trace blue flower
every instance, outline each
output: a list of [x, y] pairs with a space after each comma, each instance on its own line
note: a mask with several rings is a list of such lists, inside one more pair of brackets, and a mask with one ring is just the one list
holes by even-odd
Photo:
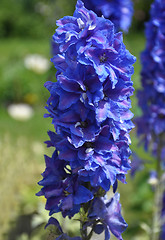
[[[84, 104], [82, 103], [83, 99], [83, 91], [80, 90], [79, 93], [73, 91], [67, 92], [60, 88], [58, 83], [49, 83], [49, 82], [45, 85], [49, 88], [52, 95], [47, 103], [49, 104], [47, 108], [50, 114], [45, 116], [51, 116], [53, 119], [53, 123], [55, 127], [57, 133], [63, 134], [67, 134], [70, 138], [73, 144], [76, 148], [81, 146], [87, 141], [94, 141], [95, 138], [99, 133], [101, 129], [95, 118], [95, 112], [90, 109], [91, 108], [86, 108]], [[94, 97], [94, 93], [87, 93], [89, 96], [89, 101]], [[72, 79], [70, 82], [68, 81], [70, 89], [72, 86]], [[66, 89], [64, 81], [63, 82], [63, 88]], [[54, 98], [56, 102], [57, 100], [57, 104], [54, 103]], [[69, 99], [71, 101], [68, 101], [68, 97]], [[79, 100], [82, 98], [82, 101]], [[75, 82], [76, 85], [76, 81]]]
[[119, 202], [120, 196], [117, 192], [111, 200], [107, 202], [105, 198], [95, 198], [93, 202], [93, 204], [88, 216], [90, 220], [95, 219], [99, 222], [95, 227], [94, 230], [96, 233], [100, 233], [105, 230], [105, 240], [109, 240], [110, 238], [110, 231], [117, 239], [121, 240], [123, 239], [121, 235], [121, 233], [123, 233], [127, 227], [128, 226], [127, 224], [121, 215], [121, 206]]
[[61, 211], [64, 217], [68, 215], [70, 217], [79, 212], [81, 204], [89, 201], [93, 198], [93, 194], [85, 187], [81, 183], [78, 179], [76, 172], [74, 174], [68, 167], [69, 165], [64, 161], [59, 159], [57, 150], [52, 154], [52, 158], [45, 156], [46, 168], [43, 174], [42, 173], [43, 179], [38, 184], [44, 186], [37, 195], [39, 196], [44, 195], [47, 200], [45, 208], [50, 211], [50, 215]]
[[110, 44], [106, 46], [107, 47], [101, 46], [104, 48], [98, 48], [97, 45], [95, 47], [94, 45], [89, 48], [84, 49], [83, 55], [80, 55], [80, 59], [79, 61], [83, 64], [89, 64], [94, 66], [95, 70], [99, 77], [101, 81], [104, 81], [108, 75], [113, 85], [113, 88], [118, 81], [120, 77], [124, 76], [128, 76], [128, 77], [133, 74], [133, 67], [130, 65], [135, 62], [135, 58], [126, 50], [124, 45], [122, 41], [122, 35], [123, 34], [119, 33], [118, 34], [111, 35]]
[[110, 0], [112, 1], [104, 0], [83, 0], [84, 3], [86, 7], [87, 8], [94, 11], [98, 16], [102, 16], [103, 15], [104, 17], [110, 19], [114, 24], [117, 32], [120, 29], [127, 32], [129, 27], [130, 27], [133, 13], [133, 2], [130, 0]]
[[[134, 90], [131, 76], [133, 73], [133, 65], [135, 58], [126, 50], [121, 33], [115, 33], [114, 24], [109, 20], [97, 16], [94, 12], [87, 10], [82, 2], [78, 0], [73, 17], [67, 16], [57, 21], [58, 28], [53, 36], [53, 51], [55, 54], [51, 60], [57, 70], [56, 77], [58, 82], [46, 82], [45, 86], [50, 93], [46, 108], [48, 112], [45, 116], [52, 118], [52, 123], [54, 127], [54, 132], [49, 130], [48, 134], [51, 140], [46, 141], [47, 146], [55, 149], [52, 157], [45, 157], [46, 163], [46, 169], [43, 174], [43, 179], [38, 183], [43, 187], [38, 194], [46, 197], [46, 209], [50, 211], [50, 215], [61, 211], [63, 216], [71, 218], [83, 208], [86, 214], [97, 197], [99, 200], [112, 187], [115, 193], [117, 189], [118, 181], [126, 183], [125, 176], [130, 168], [130, 161], [129, 159], [131, 152], [129, 147], [130, 141], [129, 133], [133, 126], [131, 119], [133, 115], [130, 110], [131, 106], [130, 96], [132, 95]], [[120, 228], [118, 233], [110, 227], [108, 213], [105, 213], [105, 218], [104, 225], [107, 237], [109, 234], [109, 227], [116, 237], [121, 235], [122, 230]], [[112, 211], [112, 207], [120, 215], [120, 209], [119, 205], [114, 205], [118, 198], [116, 194], [113, 200], [106, 204], [106, 211]], [[59, 240], [65, 235], [62, 233], [58, 238]], [[124, 225], [124, 219], [120, 218], [121, 221]], [[96, 231], [99, 232], [99, 227], [97, 227]], [[102, 216], [98, 216], [103, 220]]]
[[142, 116], [138, 117], [136, 121], [138, 128], [138, 135], [141, 136], [141, 139], [145, 146], [146, 150], [151, 143], [152, 147], [153, 154], [157, 154], [157, 149], [160, 142], [160, 135], [164, 133], [165, 129], [165, 73], [165, 41], [164, 30], [165, 18], [164, 13], [165, 9], [165, 5], [164, 1], [160, 0], [156, 0], [151, 6], [150, 17], [150, 21], [146, 25], [146, 36], [147, 40], [145, 49], [141, 55], [142, 68], [141, 75], [142, 89], [138, 91], [138, 95], [139, 105], [142, 110]]
[[89, 182], [94, 187], [100, 186], [106, 191], [110, 190], [110, 186], [116, 184], [116, 181], [119, 180], [125, 183], [125, 175], [130, 168], [129, 162], [127, 159], [130, 155], [130, 151], [127, 145], [123, 141], [119, 141], [114, 144], [112, 140], [110, 140], [109, 126], [104, 126], [101, 132], [94, 142], [87, 142], [82, 146], [78, 148], [75, 148], [69, 138], [65, 139], [64, 137], [60, 137], [53, 133], [49, 131], [50, 141], [45, 142], [50, 146], [54, 146], [59, 152], [59, 159], [66, 161], [73, 170], [78, 168], [78, 174], [82, 182]]

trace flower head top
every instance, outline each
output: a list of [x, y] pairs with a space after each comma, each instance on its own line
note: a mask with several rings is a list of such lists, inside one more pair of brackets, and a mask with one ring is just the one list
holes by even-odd
[[110, 19], [114, 24], [115, 26], [115, 30], [117, 31], [120, 29], [126, 32], [127, 32], [131, 24], [132, 17], [133, 13], [133, 2], [130, 0], [110, 0], [112, 1], [106, 0], [83, 0], [84, 3], [87, 8], [93, 10], [98, 16], [102, 16], [102, 15], [106, 18]]

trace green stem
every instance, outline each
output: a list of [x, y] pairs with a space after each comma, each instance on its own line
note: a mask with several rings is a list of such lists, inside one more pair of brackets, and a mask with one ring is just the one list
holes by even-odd
[[160, 217], [160, 182], [158, 181], [155, 191], [154, 203], [153, 208], [153, 220], [152, 224], [151, 235], [150, 239], [153, 240], [158, 240], [158, 237], [160, 229], [160, 223], [159, 225]]
[[85, 224], [84, 220], [84, 216], [83, 211], [80, 215], [80, 231], [82, 240], [85, 240], [87, 236], [87, 228], [84, 228], [84, 222]]
[[87, 227], [84, 227], [85, 224], [87, 220], [86, 215], [87, 211], [88, 213], [88, 208], [89, 208], [86, 203], [82, 209], [81, 213], [80, 214], [80, 231], [82, 240], [88, 240]]
[[160, 231], [161, 227], [161, 222], [160, 224], [161, 217], [162, 201], [163, 191], [161, 179], [161, 152], [163, 144], [162, 137], [161, 135], [160, 137], [160, 141], [158, 145], [157, 154], [157, 164], [156, 171], [157, 169], [158, 182], [155, 188], [154, 206], [153, 207], [153, 219], [151, 232], [150, 239], [153, 240], [158, 240], [159, 238]]
[[84, 209], [83, 207], [81, 214], [80, 215], [80, 231], [82, 240], [90, 240], [92, 237], [93, 233], [93, 229], [96, 223], [96, 220], [92, 227], [92, 229], [89, 233], [88, 235], [87, 227], [84, 227], [84, 226], [88, 220], [87, 218], [87, 214], [90, 207], [90, 204], [84, 205]]
[[82, 240], [87, 240], [87, 228], [83, 229], [83, 224], [81, 227], [81, 234]]

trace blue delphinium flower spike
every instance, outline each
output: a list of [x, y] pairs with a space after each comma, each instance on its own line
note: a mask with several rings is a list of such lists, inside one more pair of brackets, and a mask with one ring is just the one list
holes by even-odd
[[[161, 176], [164, 169], [164, 157], [165, 135], [165, 26], [165, 0], [155, 0], [151, 6], [150, 15], [150, 19], [146, 26], [145, 32], [146, 36], [146, 46], [144, 51], [142, 52], [141, 57], [142, 66], [141, 77], [142, 89], [138, 91], [138, 99], [139, 105], [142, 111], [142, 115], [135, 120], [137, 127], [137, 132], [140, 138], [140, 142], [144, 144], [145, 150], [152, 150], [153, 155], [157, 159], [156, 164], [157, 166], [156, 171], [152, 172], [149, 182], [152, 186], [155, 191], [156, 198], [162, 199], [162, 197], [164, 202], [164, 197], [159, 193], [158, 197], [157, 195], [162, 186], [161, 185]], [[159, 232], [160, 229], [161, 231], [160, 220], [164, 221], [163, 220], [164, 216], [160, 213], [161, 211], [159, 202], [155, 204], [155, 209], [158, 209], [154, 213], [153, 219], [159, 219], [158, 224], [154, 222], [155, 226], [157, 226]], [[151, 231], [155, 231], [155, 227], [153, 227]], [[162, 234], [164, 234], [164, 230], [162, 227]]]
[[[70, 218], [79, 212], [84, 215], [80, 220], [85, 219], [81, 228], [83, 239], [90, 239], [85, 228], [89, 226], [89, 219], [87, 215], [96, 198], [101, 199], [112, 186], [114, 193], [117, 189], [117, 181], [125, 182], [125, 176], [130, 168], [130, 162], [129, 157], [131, 153], [129, 148], [130, 140], [129, 133], [133, 126], [131, 119], [133, 115], [130, 110], [131, 105], [130, 98], [134, 91], [131, 79], [135, 57], [130, 54], [123, 43], [122, 33], [115, 33], [114, 24], [109, 20], [98, 16], [92, 11], [86, 9], [82, 1], [78, 0], [75, 11], [73, 16], [67, 16], [57, 21], [58, 28], [53, 36], [54, 50], [55, 54], [51, 60], [57, 70], [56, 77], [58, 82], [46, 82], [45, 86], [50, 93], [46, 108], [48, 112], [44, 117], [51, 117], [56, 132], [48, 132], [50, 140], [46, 141], [47, 146], [55, 148], [52, 157], [45, 156], [46, 168], [43, 174], [43, 179], [38, 183], [43, 187], [37, 195], [43, 195], [47, 200], [46, 205], [46, 209], [50, 211], [50, 215], [61, 211], [63, 218], [67, 216]], [[110, 227], [105, 219], [104, 226], [106, 234], [106, 240], [109, 235], [108, 227], [117, 238], [121, 234], [124, 228], [119, 229], [117, 233]], [[113, 217], [113, 209], [119, 213], [118, 221], [125, 224], [119, 212], [114, 204], [107, 203], [106, 207]], [[113, 202], [117, 198], [115, 194]], [[120, 224], [113, 228], [118, 228]], [[95, 230], [99, 233], [99, 229]]]
[[146, 24], [146, 28], [145, 32], [147, 41], [145, 50], [141, 54], [142, 69], [141, 73], [142, 79], [142, 89], [138, 91], [138, 95], [139, 105], [142, 110], [142, 116], [137, 118], [136, 121], [138, 129], [138, 135], [141, 136], [143, 142], [146, 150], [148, 149], [149, 144], [151, 144], [153, 153], [157, 155], [158, 145], [160, 149], [160, 144], [163, 146], [165, 144], [160, 142], [164, 141], [161, 136], [165, 131], [165, 37], [164, 33], [165, 17], [165, 0], [155, 0], [151, 6], [150, 17], [151, 15], [150, 21]]

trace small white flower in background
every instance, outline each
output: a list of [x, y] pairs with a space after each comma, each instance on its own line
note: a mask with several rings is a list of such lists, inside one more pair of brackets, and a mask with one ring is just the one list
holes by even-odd
[[36, 3], [35, 7], [35, 11], [43, 15], [47, 15], [51, 13], [51, 9], [50, 6], [42, 2], [37, 2], [39, 3]]
[[26, 68], [35, 72], [39, 74], [42, 74], [49, 70], [50, 66], [50, 64], [49, 60], [42, 56], [38, 54], [30, 54], [32, 55], [27, 55], [24, 59], [24, 64]]
[[9, 115], [16, 120], [25, 121], [29, 119], [33, 116], [34, 112], [32, 108], [32, 107], [27, 104], [12, 104], [10, 105], [9, 105], [7, 110], [8, 110]]
[[153, 171], [150, 171], [150, 176], [148, 180], [148, 183], [152, 186], [156, 186], [158, 183], [158, 179], [157, 172], [155, 170], [151, 170]]
[[43, 155], [44, 149], [43, 144], [40, 143], [40, 142], [34, 141], [36, 142], [33, 142], [31, 146], [33, 151], [36, 155]]

